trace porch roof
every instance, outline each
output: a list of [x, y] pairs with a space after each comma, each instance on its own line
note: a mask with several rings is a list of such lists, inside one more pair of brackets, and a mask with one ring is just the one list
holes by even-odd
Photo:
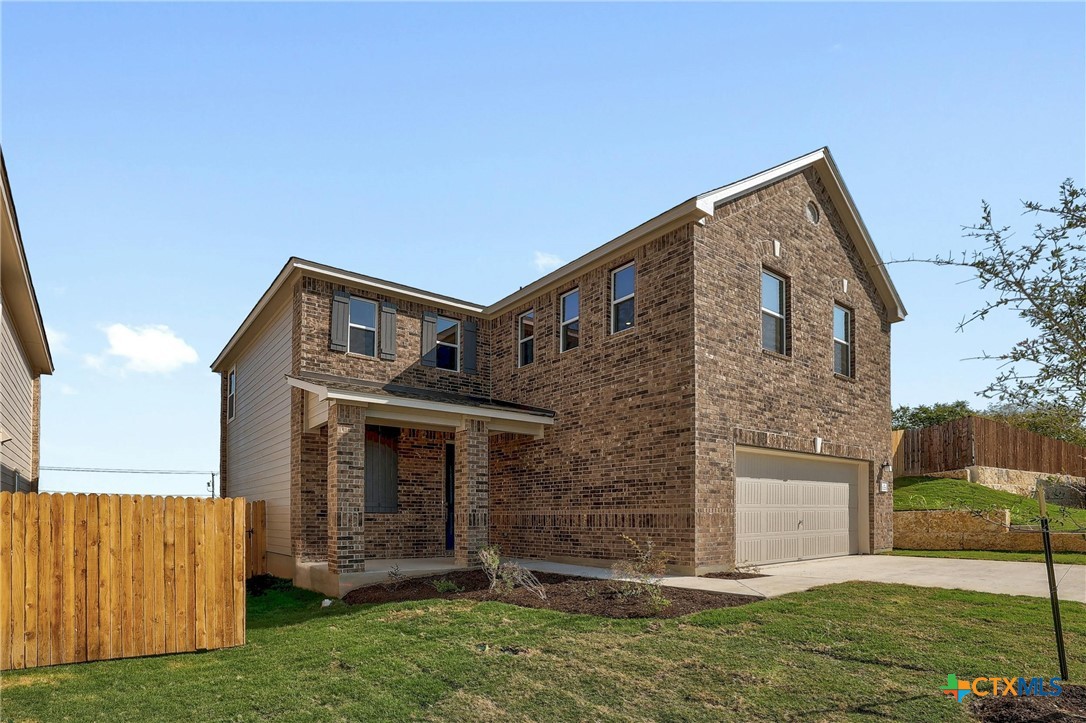
[[542, 437], [544, 428], [553, 424], [555, 413], [551, 410], [495, 399], [392, 384], [380, 384], [368, 380], [310, 372], [286, 376], [287, 383], [307, 392], [306, 420], [309, 428], [316, 428], [327, 421], [327, 400], [367, 406], [367, 421], [400, 426], [446, 431], [454, 430], [462, 425], [464, 416], [489, 419], [491, 433], [510, 432]]

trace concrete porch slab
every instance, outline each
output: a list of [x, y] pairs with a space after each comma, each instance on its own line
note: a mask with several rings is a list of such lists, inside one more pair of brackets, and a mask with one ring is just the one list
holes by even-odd
[[298, 587], [313, 590], [332, 597], [340, 598], [352, 590], [365, 585], [385, 582], [389, 580], [388, 573], [397, 566], [400, 574], [406, 577], [423, 577], [467, 568], [462, 565], [458, 565], [452, 557], [432, 558], [378, 559], [366, 560], [366, 568], [363, 572], [336, 574], [330, 573], [326, 562], [296, 563], [293, 583]]

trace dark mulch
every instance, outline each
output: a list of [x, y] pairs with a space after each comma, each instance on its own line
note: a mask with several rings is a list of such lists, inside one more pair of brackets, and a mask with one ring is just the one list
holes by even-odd
[[766, 575], [751, 572], [733, 571], [717, 572], [700, 575], [702, 577], [716, 579], [739, 580], [766, 577]]
[[1086, 686], [1062, 684], [1062, 691], [1059, 696], [1049, 697], [991, 697], [980, 697], [970, 696], [970, 712], [976, 719], [985, 723], [1046, 723], [1060, 721], [1086, 720]]
[[[624, 596], [619, 593], [620, 584], [613, 581], [590, 579], [550, 573], [536, 573], [536, 577], [545, 587], [547, 599], [542, 600], [528, 590], [518, 588], [506, 593], [494, 593], [489, 588], [489, 580], [482, 570], [465, 570], [422, 578], [412, 578], [397, 585], [381, 584], [368, 585], [350, 592], [342, 599], [351, 605], [434, 599], [461, 599], [504, 602], [524, 607], [614, 618], [670, 618], [710, 609], [738, 606], [758, 601], [760, 597], [663, 587], [661, 591], [670, 604], [660, 610], [654, 606], [649, 595]], [[439, 580], [449, 580], [461, 588], [461, 592], [439, 593], [432, 584]]]

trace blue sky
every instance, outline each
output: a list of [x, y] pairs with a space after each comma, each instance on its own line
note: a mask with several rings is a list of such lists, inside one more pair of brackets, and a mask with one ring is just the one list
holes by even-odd
[[[1052, 200], [1062, 178], [1086, 179], [1086, 11], [1082, 4], [463, 5], [289, 4], [3, 4], [0, 129], [27, 251], [58, 369], [43, 383], [43, 465], [215, 469], [218, 463], [218, 383], [207, 367], [287, 258], [294, 254], [486, 304], [541, 275], [539, 255], [568, 261], [695, 194], [829, 144], [883, 257], [900, 259], [968, 248], [959, 227], [976, 220], [984, 197], [1006, 222], [1019, 223], [1019, 199]], [[961, 358], [1004, 348], [1024, 332], [1020, 323], [1003, 317], [956, 335], [955, 323], [981, 299], [959, 272], [902, 264], [890, 269], [911, 316], [893, 329], [894, 404], [969, 399], [993, 375], [991, 366]], [[44, 472], [43, 489], [197, 493], [205, 478], [92, 477]]]

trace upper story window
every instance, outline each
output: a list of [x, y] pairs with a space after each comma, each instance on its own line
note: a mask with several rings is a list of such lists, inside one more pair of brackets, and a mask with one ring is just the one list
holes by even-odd
[[635, 319], [635, 293], [636, 271], [635, 262], [630, 263], [612, 271], [611, 276], [611, 333], [616, 333], [633, 327]]
[[564, 352], [579, 346], [579, 289], [574, 289], [560, 297], [560, 351]]
[[227, 417], [228, 421], [233, 420], [235, 416], [236, 394], [236, 368], [232, 368], [228, 374], [227, 393]]
[[377, 303], [351, 296], [350, 304], [348, 352], [368, 356], [376, 356], [377, 312]]
[[438, 316], [436, 327], [436, 364], [438, 368], [454, 371], [459, 371], [460, 325], [459, 321]]
[[522, 314], [517, 318], [518, 338], [518, 366], [524, 366], [530, 364], [534, 361], [534, 309]]
[[853, 376], [852, 311], [840, 305], [834, 305], [833, 334], [834, 360], [834, 370], [836, 374], [847, 376]]
[[786, 341], [787, 314], [786, 293], [786, 279], [763, 269], [762, 273], [761, 292], [762, 348], [767, 350], [782, 354], [787, 354]]

